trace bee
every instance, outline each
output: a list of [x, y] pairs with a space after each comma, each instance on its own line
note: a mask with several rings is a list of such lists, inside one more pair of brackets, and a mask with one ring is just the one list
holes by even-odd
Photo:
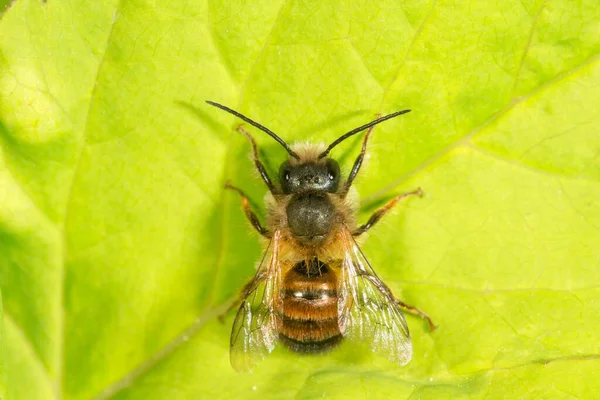
[[[356, 239], [371, 228], [402, 199], [414, 195], [423, 195], [420, 188], [397, 196], [373, 213], [365, 224], [356, 224], [357, 200], [352, 185], [363, 163], [369, 137], [375, 125], [410, 111], [404, 110], [387, 115], [347, 132], [327, 146], [323, 144], [299, 144], [291, 146], [269, 129], [236, 111], [215, 102], [206, 101], [211, 105], [232, 114], [269, 135], [288, 151], [288, 159], [281, 164], [277, 184], [271, 179], [260, 159], [257, 145], [253, 137], [242, 127], [237, 128], [250, 140], [254, 165], [269, 191], [265, 198], [267, 214], [265, 227], [251, 208], [249, 199], [242, 190], [228, 183], [225, 187], [240, 194], [244, 212], [251, 225], [268, 243], [255, 275], [243, 289], [240, 306], [233, 324], [230, 340], [230, 359], [232, 367], [238, 371], [248, 371], [274, 349], [277, 343], [281, 343], [291, 350], [300, 353], [321, 353], [329, 351], [345, 339], [368, 343], [372, 350], [401, 365], [408, 363], [413, 355], [409, 331], [401, 309], [426, 319], [431, 329], [435, 329], [433, 322], [425, 313], [395, 298], [389, 288], [380, 280], [357, 244]], [[361, 151], [346, 179], [342, 181], [339, 163], [328, 155], [339, 144], [348, 138], [366, 130]]]

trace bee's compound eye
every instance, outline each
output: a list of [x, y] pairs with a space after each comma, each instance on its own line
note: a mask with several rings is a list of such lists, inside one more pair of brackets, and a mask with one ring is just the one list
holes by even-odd
[[282, 187], [283, 192], [287, 194], [291, 193], [293, 190], [293, 181], [294, 181], [292, 173], [292, 167], [287, 160], [280, 166], [279, 173], [279, 181]]
[[340, 171], [338, 163], [334, 160], [333, 159], [329, 159], [327, 163], [328, 177], [330, 181], [333, 181], [339, 179], [339, 175]]
[[340, 178], [340, 170], [339, 165], [336, 161], [332, 159], [328, 159], [326, 164], [327, 170], [327, 175], [326, 190], [329, 192], [335, 192], [338, 186]]

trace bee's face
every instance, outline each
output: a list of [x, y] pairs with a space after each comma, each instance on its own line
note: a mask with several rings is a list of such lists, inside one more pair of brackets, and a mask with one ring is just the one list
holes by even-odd
[[335, 193], [339, 185], [340, 177], [340, 169], [338, 163], [330, 157], [322, 161], [302, 163], [298, 165], [293, 165], [289, 161], [285, 161], [280, 167], [279, 174], [280, 183], [284, 194], [290, 194], [308, 191], [325, 191], [331, 193]]

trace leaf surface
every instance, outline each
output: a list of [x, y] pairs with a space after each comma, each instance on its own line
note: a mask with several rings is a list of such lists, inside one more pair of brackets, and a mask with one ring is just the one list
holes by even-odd
[[[0, 17], [0, 283], [3, 299], [0, 370], [0, 394], [10, 399], [313, 398], [540, 398], [589, 397], [600, 390], [596, 375], [600, 362], [596, 333], [600, 328], [600, 134], [600, 8], [596, 1], [516, 1], [467, 3], [447, 1], [315, 2], [69, 2], [17, 0]], [[236, 374], [229, 365], [228, 342], [232, 314], [223, 325], [217, 319], [253, 272], [262, 248], [242, 215], [238, 197], [221, 189], [227, 180], [243, 188], [260, 208], [265, 189], [253, 170], [247, 141], [234, 130], [240, 121], [203, 103], [208, 99], [227, 104], [270, 128], [289, 141], [327, 141], [382, 114], [410, 107], [413, 112], [377, 126], [369, 142], [369, 156], [356, 183], [364, 207], [360, 219], [395, 194], [422, 186], [425, 198], [409, 198], [375, 227], [362, 248], [379, 275], [401, 299], [429, 313], [440, 328], [430, 333], [423, 321], [408, 316], [415, 351], [411, 363], [401, 368], [358, 348], [346, 345], [326, 356], [300, 357], [279, 348], [250, 374]], [[272, 175], [284, 158], [282, 148], [265, 135], [253, 131]], [[360, 137], [342, 144], [333, 152], [347, 171], [360, 147]]]

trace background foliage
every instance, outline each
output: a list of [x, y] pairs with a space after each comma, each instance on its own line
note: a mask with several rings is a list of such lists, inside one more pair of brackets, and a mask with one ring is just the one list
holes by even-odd
[[[524, 0], [495, 2], [435, 1], [321, 2], [317, 1], [199, 2], [16, 0], [0, 19], [0, 284], [4, 306], [0, 392], [9, 399], [166, 398], [348, 398], [549, 398], [584, 397], [599, 392], [600, 240], [600, 8], [597, 1]], [[406, 301], [428, 311], [440, 328], [431, 334], [421, 320], [409, 318], [415, 349], [413, 362], [401, 368], [347, 346], [325, 357], [300, 357], [279, 349], [251, 374], [237, 375], [228, 364], [228, 338], [232, 315], [221, 325], [216, 318], [251, 274], [261, 248], [242, 216], [237, 198], [221, 189], [226, 179], [241, 185], [259, 205], [265, 189], [251, 171], [246, 141], [233, 131], [238, 121], [204, 104], [205, 98], [223, 102], [255, 118], [290, 140], [329, 140], [379, 114], [412, 107], [413, 112], [377, 127], [370, 145], [370, 158], [357, 183], [367, 209], [399, 192], [421, 186], [427, 196], [408, 200], [374, 230], [363, 249], [382, 278]], [[283, 159], [283, 151], [265, 135], [256, 135], [273, 171]], [[358, 150], [358, 139], [335, 151], [347, 167]]]

